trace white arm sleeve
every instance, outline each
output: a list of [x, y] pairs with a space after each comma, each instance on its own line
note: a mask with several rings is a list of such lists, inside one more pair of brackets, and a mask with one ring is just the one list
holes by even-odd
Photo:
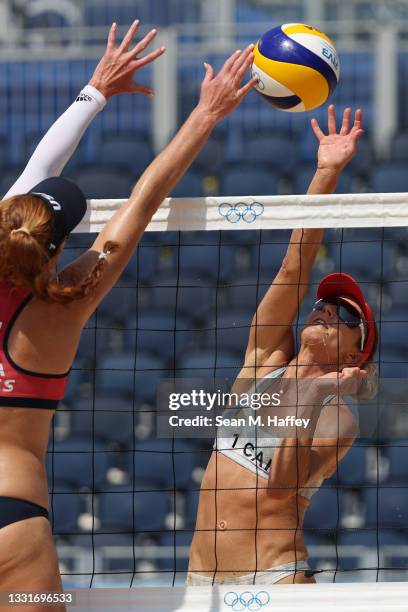
[[95, 117], [105, 106], [107, 102], [104, 96], [94, 87], [87, 85], [80, 93], [76, 100], [52, 126], [40, 142], [22, 174], [6, 195], [5, 198], [26, 193], [41, 181], [54, 176], [59, 176], [67, 163], [71, 158], [87, 128]]

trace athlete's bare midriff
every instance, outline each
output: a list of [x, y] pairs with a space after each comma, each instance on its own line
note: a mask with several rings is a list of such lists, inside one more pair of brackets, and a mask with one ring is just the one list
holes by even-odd
[[10, 496], [33, 502], [47, 508], [48, 502], [47, 479], [45, 465], [45, 460], [51, 420], [54, 411], [28, 408], [8, 408], [0, 407], [0, 496]]
[[267, 487], [268, 481], [257, 476], [222, 454], [213, 452], [202, 482], [197, 516], [196, 529], [190, 552], [189, 571], [203, 575], [218, 578], [235, 577], [257, 571], [264, 571], [279, 565], [307, 559], [307, 552], [303, 539], [302, 528], [304, 515], [309, 503], [307, 499], [297, 495], [281, 500], [272, 497]]

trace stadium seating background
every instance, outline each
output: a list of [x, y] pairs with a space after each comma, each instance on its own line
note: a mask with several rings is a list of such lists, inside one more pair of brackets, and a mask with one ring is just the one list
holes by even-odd
[[[256, 305], [281, 263], [288, 232], [228, 232], [224, 234], [147, 234], [119, 283], [103, 303], [84, 331], [65, 401], [56, 417], [47, 462], [50, 478], [54, 530], [61, 544], [88, 550], [119, 545], [132, 553], [98, 567], [91, 558], [83, 572], [113, 572], [152, 576], [158, 571], [172, 573], [186, 569], [186, 554], [175, 559], [172, 552], [147, 562], [145, 552], [150, 547], [188, 546], [193, 534], [199, 483], [210, 452], [211, 441], [165, 441], [154, 437], [154, 399], [159, 378], [177, 372], [205, 371], [221, 375], [236, 373], [242, 362], [248, 328]], [[349, 580], [364, 558], [356, 549], [340, 557], [339, 546], [361, 546], [380, 555], [395, 543], [407, 544], [408, 508], [406, 499], [408, 431], [404, 431], [399, 446], [390, 446], [385, 439], [377, 449], [363, 439], [351, 450], [337, 472], [314, 498], [306, 522], [306, 539], [311, 546], [313, 566], [334, 569], [328, 579], [343, 579], [335, 572], [342, 569]], [[236, 114], [218, 128], [204, 151], [173, 193], [180, 196], [305, 193], [313, 172], [317, 145], [308, 125], [309, 115], [292, 116], [272, 111], [254, 92]], [[92, 73], [94, 60], [0, 61], [0, 187], [4, 194], [20, 172], [44, 131], [69, 104]], [[151, 101], [142, 97], [123, 97], [113, 100], [89, 130], [66, 171], [91, 198], [125, 197], [154, 154], [151, 139]], [[391, 158], [376, 158], [372, 142], [374, 54], [368, 51], [342, 49], [342, 80], [334, 98], [338, 111], [347, 105], [363, 107], [367, 132], [357, 157], [344, 174], [338, 191], [373, 192], [408, 191], [408, 116], [406, 107], [408, 52], [400, 51], [399, 131], [394, 138]], [[407, 310], [407, 234], [402, 230], [328, 232], [311, 279], [314, 286], [322, 275], [341, 266], [364, 283], [367, 294], [382, 320], [405, 321]], [[101, 27], [115, 20], [128, 24], [136, 14], [145, 22], [160, 25], [200, 22], [202, 3], [197, 0], [105, 3], [89, 0], [82, 3], [86, 24]], [[181, 122], [195, 105], [202, 75], [201, 62], [181, 53], [179, 59], [179, 118]], [[386, 375], [406, 375], [406, 337], [398, 325], [389, 324], [381, 342], [381, 359]], [[237, 10], [237, 23], [303, 20], [302, 8], [282, 5], [273, 14], [267, 6], [241, 0]], [[91, 245], [91, 236], [73, 236], [61, 262], [62, 266]], [[25, 20], [25, 29], [66, 25], [60, 15], [51, 13]], [[382, 563], [404, 572], [407, 560], [390, 555]], [[372, 570], [382, 580], [390, 579], [390, 573]], [[205, 59], [219, 65], [222, 56], [213, 55]], [[336, 7], [331, 3], [326, 17], [335, 16]], [[76, 568], [66, 559], [65, 568], [68, 574]], [[324, 109], [315, 114], [324, 123]]]

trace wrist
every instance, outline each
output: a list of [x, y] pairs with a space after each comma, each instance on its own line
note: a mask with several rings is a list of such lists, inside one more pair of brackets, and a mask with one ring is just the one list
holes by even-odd
[[323, 177], [321, 178], [333, 179], [337, 180], [340, 176], [343, 169], [343, 167], [338, 167], [322, 166], [318, 164], [316, 172], [317, 175]]
[[190, 116], [190, 119], [197, 122], [200, 126], [206, 130], [211, 131], [215, 126], [218, 123], [219, 119], [212, 113], [198, 104], [192, 112]]
[[104, 107], [107, 102], [112, 95], [108, 88], [104, 86], [102, 82], [97, 79], [93, 77], [84, 89], [89, 88], [93, 89], [94, 97], [98, 103], [103, 104]]

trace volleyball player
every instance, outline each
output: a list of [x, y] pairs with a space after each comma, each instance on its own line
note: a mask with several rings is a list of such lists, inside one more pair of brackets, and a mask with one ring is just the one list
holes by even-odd
[[[244, 364], [232, 391], [242, 393], [266, 392], [270, 395], [283, 389], [301, 394], [291, 414], [312, 419], [303, 437], [287, 430], [284, 438], [266, 428], [224, 427], [219, 429], [213, 452], [202, 481], [195, 532], [191, 548], [187, 585], [203, 585], [216, 583], [249, 584], [302, 583], [315, 582], [309, 567], [302, 531], [303, 520], [312, 496], [324, 480], [334, 472], [338, 462], [347, 452], [355, 439], [357, 428], [356, 418], [341, 396], [357, 393], [368, 396], [374, 392], [375, 377], [370, 364], [375, 348], [376, 331], [372, 313], [358, 284], [347, 274], [334, 274], [322, 280], [317, 290], [316, 303], [301, 331], [299, 353], [295, 352], [293, 329], [301, 303], [307, 292], [310, 273], [323, 237], [323, 229], [295, 229], [293, 233], [282, 266], [253, 318]], [[328, 194], [333, 192], [343, 169], [355, 155], [358, 139], [363, 135], [361, 110], [357, 111], [351, 128], [351, 109], [345, 109], [341, 130], [337, 134], [334, 107], [329, 106], [329, 135], [325, 136], [315, 119], [311, 124], [319, 142], [318, 167], [309, 189], [308, 194]], [[226, 411], [227, 417], [238, 416], [239, 406]], [[296, 378], [295, 390], [288, 384]]]
[[[0, 591], [61, 591], [61, 584], [56, 553], [48, 518], [48, 498], [45, 459], [51, 419], [59, 401], [63, 398], [69, 372], [86, 322], [123, 272], [152, 216], [186, 171], [207, 140], [216, 124], [235, 109], [256, 83], [255, 77], [242, 87], [241, 82], [253, 60], [253, 45], [243, 51], [239, 50], [228, 59], [218, 75], [207, 63], [198, 104], [173, 140], [153, 162], [138, 181], [126, 203], [112, 217], [89, 250], [57, 275], [55, 269], [67, 236], [81, 220], [86, 210], [86, 200], [78, 188], [70, 182], [58, 177], [46, 178], [35, 186], [21, 180], [0, 207], [0, 364], [0, 467]], [[126, 50], [116, 47], [113, 27], [102, 69], [111, 70], [109, 93], [115, 90], [115, 78], [121, 79], [120, 63]], [[60, 167], [68, 154], [60, 149]], [[104, 78], [97, 72], [95, 87]], [[24, 190], [30, 191], [25, 195], [13, 195]], [[134, 62], [146, 63], [148, 57]]]

